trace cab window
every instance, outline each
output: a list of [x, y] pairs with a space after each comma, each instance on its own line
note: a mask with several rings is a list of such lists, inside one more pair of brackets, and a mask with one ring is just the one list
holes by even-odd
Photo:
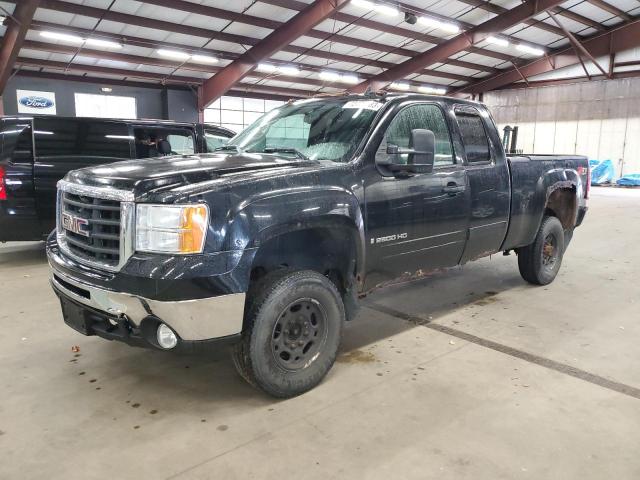
[[436, 150], [434, 163], [435, 167], [455, 164], [449, 130], [445, 118], [441, 109], [437, 105], [420, 104], [407, 107], [399, 112], [388, 127], [380, 147], [378, 155], [383, 155], [389, 162], [406, 164], [408, 160], [408, 154], [400, 154], [390, 155], [386, 153], [388, 145], [394, 145], [400, 148], [409, 148], [411, 131], [415, 129], [428, 129], [434, 133]]
[[487, 163], [491, 161], [491, 153], [487, 134], [481, 117], [475, 110], [469, 109], [456, 110], [456, 117], [460, 131], [468, 164]]

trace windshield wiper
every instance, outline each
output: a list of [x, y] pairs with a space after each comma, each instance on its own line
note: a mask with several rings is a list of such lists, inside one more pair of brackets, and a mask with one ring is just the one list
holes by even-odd
[[243, 151], [236, 145], [224, 145], [214, 149], [214, 151], [220, 151], [233, 150], [239, 153]]
[[291, 147], [266, 147], [262, 152], [269, 154], [274, 153], [278, 153], [293, 154], [304, 160], [309, 160], [309, 158], [301, 152], [295, 148]]

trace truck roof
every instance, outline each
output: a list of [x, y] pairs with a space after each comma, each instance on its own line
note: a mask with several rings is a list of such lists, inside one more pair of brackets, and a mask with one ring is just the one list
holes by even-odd
[[320, 101], [324, 100], [329, 101], [342, 101], [365, 100], [379, 101], [387, 103], [390, 102], [398, 102], [404, 100], [423, 100], [435, 101], [452, 104], [464, 104], [474, 106], [484, 105], [480, 102], [449, 96], [421, 94], [409, 92], [379, 92], [381, 93], [351, 94], [320, 95], [306, 99], [300, 99], [304, 101], [316, 100]]
[[[144, 125], [152, 126], [157, 125], [180, 126], [191, 127], [197, 124], [199, 122], [184, 122], [160, 119], [127, 119], [113, 118], [91, 117], [78, 117], [51, 115], [39, 114], [18, 114], [16, 115], [5, 115], [0, 118], [4, 119], [21, 120], [30, 120], [36, 118], [42, 118], [66, 120], [82, 120], [109, 121], [131, 124]], [[205, 122], [204, 125], [227, 130], [226, 128], [210, 123]]]

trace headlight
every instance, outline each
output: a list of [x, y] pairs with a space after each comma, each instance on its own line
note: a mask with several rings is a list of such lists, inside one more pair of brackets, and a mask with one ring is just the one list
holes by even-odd
[[204, 204], [190, 205], [162, 205], [138, 204], [136, 212], [136, 251], [163, 253], [186, 254], [200, 253], [203, 251], [209, 217], [208, 207]]

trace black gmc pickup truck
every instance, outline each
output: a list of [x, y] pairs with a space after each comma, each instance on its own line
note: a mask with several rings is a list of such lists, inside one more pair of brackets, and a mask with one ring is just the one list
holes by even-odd
[[506, 156], [490, 114], [483, 105], [457, 99], [403, 94], [351, 96], [294, 101], [265, 115], [216, 153], [124, 162], [72, 171], [58, 185], [58, 224], [46, 245], [53, 287], [60, 299], [65, 323], [82, 333], [167, 350], [191, 350], [225, 342], [232, 343], [236, 368], [247, 381], [274, 396], [287, 397], [303, 393], [318, 384], [334, 364], [344, 322], [356, 316], [358, 298], [390, 279], [450, 267], [498, 252], [515, 251], [523, 279], [534, 284], [547, 284], [555, 279], [572, 232], [584, 219], [589, 186], [588, 159], [577, 156]]

